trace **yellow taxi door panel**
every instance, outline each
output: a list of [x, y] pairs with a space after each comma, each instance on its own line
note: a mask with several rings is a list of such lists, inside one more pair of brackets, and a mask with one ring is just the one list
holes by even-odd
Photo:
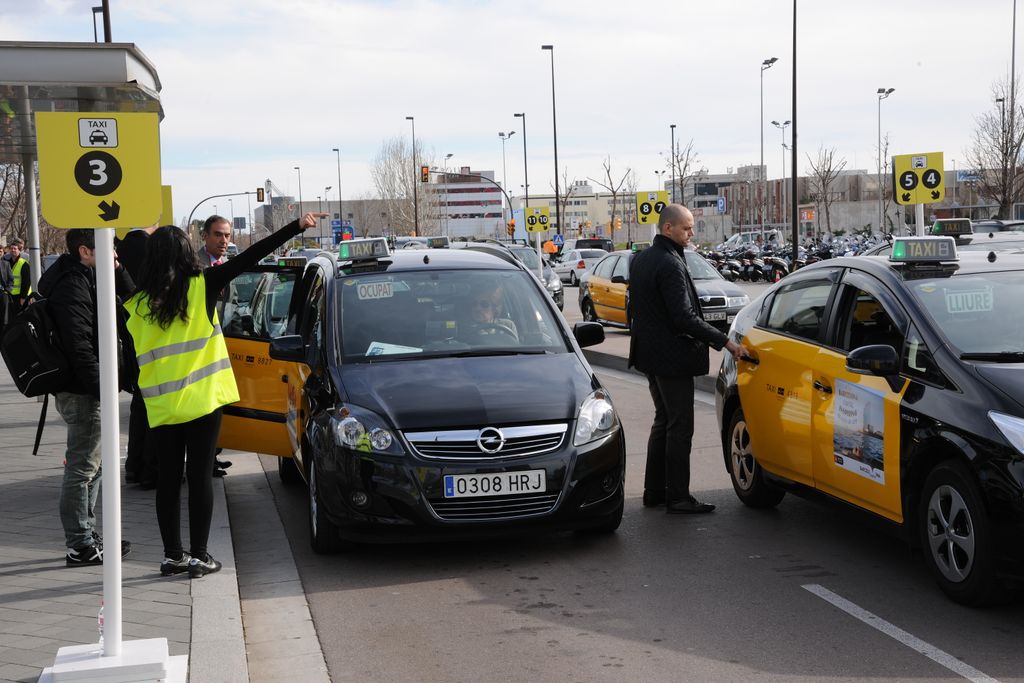
[[596, 315], [600, 318], [606, 320], [611, 320], [612, 316], [609, 302], [612, 271], [617, 260], [618, 256], [610, 256], [599, 263], [589, 281], [589, 287], [592, 301]]
[[613, 278], [617, 276], [622, 278], [622, 282], [608, 282], [607, 304], [609, 309], [609, 315], [607, 319], [625, 325], [627, 321], [626, 316], [626, 302], [628, 290], [629, 264], [629, 257], [621, 256], [616, 264], [613, 273]]
[[287, 423], [288, 405], [288, 377], [297, 376], [299, 364], [271, 359], [269, 353], [270, 340], [285, 333], [289, 320], [289, 312], [294, 310], [291, 301], [301, 268], [296, 266], [261, 266], [235, 279], [225, 291], [220, 305], [222, 326], [240, 396], [238, 403], [225, 406], [218, 447], [281, 456], [293, 456], [294, 450]]
[[812, 485], [810, 419], [811, 415], [812, 383], [810, 368], [819, 348], [808, 342], [784, 336], [774, 332], [754, 327], [749, 330], [742, 342], [756, 354], [760, 364], [741, 363], [737, 380], [740, 399], [750, 436], [752, 452], [760, 465], [767, 471], [797, 482]]
[[815, 390], [813, 410], [814, 444], [813, 470], [816, 488], [897, 522], [903, 522], [900, 488], [900, 406], [907, 382], [895, 393], [884, 378], [849, 373], [845, 368], [845, 356], [841, 352], [822, 350], [818, 357], [815, 376], [822, 388]]

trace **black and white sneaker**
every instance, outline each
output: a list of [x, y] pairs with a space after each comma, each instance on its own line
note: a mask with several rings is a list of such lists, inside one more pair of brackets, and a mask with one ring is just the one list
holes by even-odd
[[165, 557], [160, 564], [160, 572], [162, 576], [168, 576], [185, 572], [189, 570], [189, 564], [192, 559], [188, 553], [182, 553], [181, 557], [177, 559]]
[[[124, 557], [131, 552], [132, 546], [129, 540], [121, 540], [121, 557]], [[101, 535], [97, 532], [93, 530], [92, 536], [94, 543], [102, 548], [103, 541]]]
[[220, 570], [222, 566], [220, 562], [216, 560], [209, 553], [205, 553], [205, 559], [201, 559], [197, 557], [192, 557], [188, 564], [190, 578], [199, 578], [208, 574], [214, 573]]
[[94, 544], [75, 548], [68, 548], [66, 555], [66, 566], [81, 566], [102, 565], [103, 561], [103, 553], [102, 546], [98, 544]]

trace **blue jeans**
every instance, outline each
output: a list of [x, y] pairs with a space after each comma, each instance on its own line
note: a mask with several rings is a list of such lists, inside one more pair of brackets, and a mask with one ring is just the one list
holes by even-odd
[[56, 394], [55, 403], [58, 411], [67, 425], [67, 440], [66, 461], [59, 505], [61, 520], [68, 548], [78, 548], [93, 544], [92, 534], [96, 523], [94, 511], [100, 488], [101, 479], [100, 402], [91, 396], [62, 392]]

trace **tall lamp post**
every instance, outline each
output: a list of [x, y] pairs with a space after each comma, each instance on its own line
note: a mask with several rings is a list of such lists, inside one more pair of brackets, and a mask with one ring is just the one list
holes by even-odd
[[[507, 179], [506, 154], [506, 143], [515, 133], [515, 131], [510, 131], [508, 132], [499, 132], [498, 135], [502, 142], [502, 152], [503, 166], [502, 185], [508, 190]], [[503, 219], [506, 224], [509, 220], [507, 214], [503, 213]], [[513, 207], [509, 206], [507, 210], [511, 211]]]
[[894, 92], [894, 88], [877, 88], [878, 104], [878, 168], [879, 216], [879, 231], [884, 233], [883, 197], [884, 193], [881, 174], [882, 170], [881, 126], [881, 120], [880, 116], [881, 108], [881, 102]]
[[524, 209], [529, 207], [529, 192], [528, 175], [527, 152], [526, 121], [526, 114], [525, 113], [515, 113], [514, 117], [522, 118], [523, 145], [524, 167]]
[[774, 63], [778, 61], [778, 57], [764, 59], [760, 68], [760, 117], [759, 121], [760, 135], [760, 162], [758, 174], [759, 176], [759, 190], [761, 195], [758, 201], [758, 209], [760, 217], [760, 226], [763, 234], [764, 229], [764, 208], [766, 197], [766, 180], [764, 172], [764, 156], [763, 149], [764, 145], [763, 138], [763, 72], [771, 68]]
[[449, 236], [449, 205], [448, 184], [447, 180], [448, 174], [447, 163], [450, 158], [453, 157], [453, 153], [449, 153], [445, 155], [444, 172], [444, 199], [445, 205], [444, 216], [445, 234]]
[[671, 188], [670, 186], [671, 195], [670, 202], [675, 204], [676, 200], [675, 192], [676, 186], [676, 172], [675, 132], [676, 124], [670, 124], [671, 136], [670, 161], [671, 171]]
[[660, 190], [662, 189], [661, 184], [662, 186], [662, 177], [666, 170], [655, 170], [654, 172], [656, 176], [656, 187]]
[[342, 194], [340, 162], [340, 148], [332, 148], [332, 151], [336, 152], [337, 159], [338, 189], [339, 213], [339, 218], [342, 222], [342, 227], [344, 224], [344, 215], [342, 207]]
[[[320, 248], [323, 249], [324, 247], [323, 224], [323, 219], [324, 218], [320, 217], [321, 236], [320, 237]], [[328, 193], [332, 186], [325, 186], [323, 198], [328, 204], [328, 213], [329, 211], [329, 198]], [[332, 236], [333, 234], [333, 228], [332, 230]]]
[[782, 164], [781, 168], [782, 190], [780, 218], [782, 223], [786, 223], [786, 205], [787, 187], [785, 167], [785, 152], [786, 148], [785, 141], [785, 128], [790, 125], [791, 121], [787, 120], [781, 123], [773, 119], [772, 125], [780, 129], [782, 133]]
[[417, 162], [416, 150], [415, 127], [415, 122], [413, 116], [404, 117], [411, 122], [412, 134], [413, 187], [414, 193], [414, 229], [413, 236], [419, 236], [418, 208], [418, 195]]
[[298, 217], [301, 218], [303, 208], [301, 182], [301, 170], [299, 166], [296, 166], [292, 168], [297, 171], [298, 177], [298, 188], [299, 198], [298, 213]]
[[555, 102], [555, 84], [553, 54], [553, 45], [542, 45], [540, 49], [549, 51], [551, 66], [552, 104], [553, 132], [554, 160], [555, 182], [556, 206], [556, 233], [562, 233], [562, 226], [560, 218], [560, 209], [561, 209], [558, 170], [557, 137], [556, 115]]

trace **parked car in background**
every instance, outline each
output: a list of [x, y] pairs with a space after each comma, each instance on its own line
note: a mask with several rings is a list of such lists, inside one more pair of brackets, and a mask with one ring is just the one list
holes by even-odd
[[1024, 230], [1024, 221], [1020, 220], [985, 219], [987, 220], [972, 221], [972, 228], [975, 233], [981, 233], [1011, 231], [1016, 230]]
[[610, 238], [574, 238], [566, 240], [558, 254], [565, 254], [572, 250], [587, 249], [600, 249], [606, 252], [610, 252], [614, 251], [614, 244]]
[[577, 285], [584, 274], [590, 271], [596, 263], [609, 253], [601, 249], [585, 249], [577, 248], [563, 252], [560, 259], [552, 262], [552, 268], [561, 281], [566, 282], [573, 286]]

